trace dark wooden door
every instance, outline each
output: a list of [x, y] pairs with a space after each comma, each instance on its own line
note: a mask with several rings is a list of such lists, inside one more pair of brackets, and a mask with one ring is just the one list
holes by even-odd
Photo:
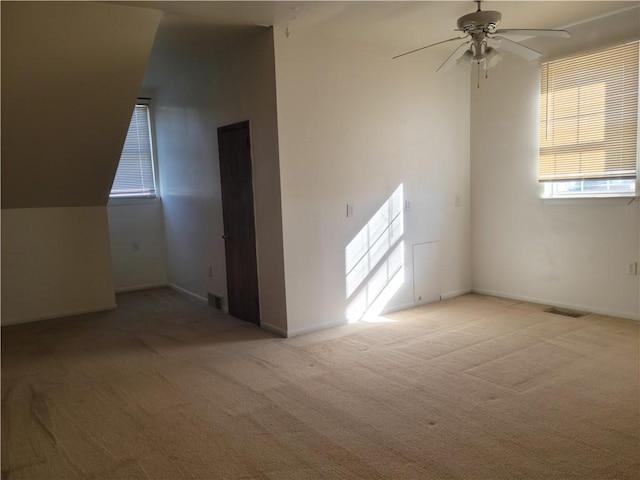
[[218, 128], [218, 142], [222, 196], [225, 250], [226, 260], [228, 309], [232, 316], [255, 323], [260, 324], [254, 211], [254, 206], [249, 121]]

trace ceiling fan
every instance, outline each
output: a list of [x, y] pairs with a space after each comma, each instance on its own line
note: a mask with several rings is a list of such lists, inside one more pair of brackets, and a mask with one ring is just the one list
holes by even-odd
[[474, 0], [477, 4], [477, 11], [460, 17], [457, 21], [457, 31], [463, 32], [462, 36], [455, 37], [397, 55], [393, 59], [401, 57], [441, 44], [462, 39], [467, 40], [453, 51], [437, 71], [445, 71], [460, 63], [468, 65], [477, 64], [479, 72], [481, 66], [486, 70], [496, 65], [502, 58], [498, 53], [500, 49], [507, 51], [529, 60], [539, 59], [542, 53], [501, 36], [504, 35], [538, 36], [569, 38], [569, 33], [564, 30], [542, 29], [500, 29], [496, 28], [502, 17], [501, 13], [497, 11], [481, 11], [481, 0]]

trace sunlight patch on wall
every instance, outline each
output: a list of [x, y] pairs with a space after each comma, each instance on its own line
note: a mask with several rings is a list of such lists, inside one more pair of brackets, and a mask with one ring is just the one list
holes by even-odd
[[401, 240], [404, 232], [403, 217], [403, 183], [392, 194], [345, 248], [346, 297], [349, 301], [346, 311], [346, 318], [351, 322], [377, 317], [404, 282], [404, 242]]

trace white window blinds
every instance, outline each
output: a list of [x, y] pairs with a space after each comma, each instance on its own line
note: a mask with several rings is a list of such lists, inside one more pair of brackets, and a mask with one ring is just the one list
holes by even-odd
[[616, 47], [549, 62], [542, 65], [540, 115], [540, 142], [539, 181], [551, 181], [591, 179], [614, 179], [635, 178], [637, 165], [638, 79], [638, 41]]
[[156, 193], [149, 116], [148, 106], [139, 104], [135, 106], [114, 181], [111, 190], [110, 197], [155, 197]]

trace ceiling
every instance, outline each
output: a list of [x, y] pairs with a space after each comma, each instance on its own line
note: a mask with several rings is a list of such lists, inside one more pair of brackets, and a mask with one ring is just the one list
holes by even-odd
[[[369, 43], [394, 49], [400, 52], [456, 36], [454, 30], [457, 18], [476, 9], [476, 5], [473, 1], [459, 0], [455, 1], [350, 1], [310, 1], [288, 2], [258, 1], [145, 1], [113, 2], [127, 5], [161, 10], [166, 13], [161, 28], [193, 27], [212, 29], [225, 28], [229, 35], [238, 30], [230, 27], [251, 26], [288, 26], [292, 37], [304, 30], [322, 30], [324, 35], [348, 41]], [[482, 10], [498, 10], [504, 16], [499, 28], [564, 28], [626, 9], [638, 8], [638, 1], [483, 1]], [[450, 49], [450, 45], [444, 45], [443, 49]], [[221, 42], [226, 35], [221, 32]]]

